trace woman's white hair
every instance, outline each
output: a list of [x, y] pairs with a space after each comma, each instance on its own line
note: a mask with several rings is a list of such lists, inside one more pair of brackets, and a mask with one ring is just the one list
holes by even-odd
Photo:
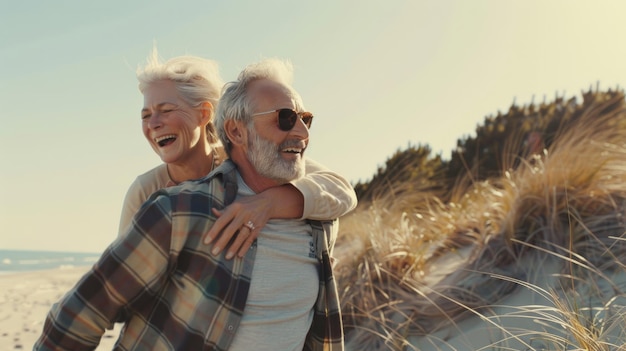
[[[146, 65], [138, 68], [136, 73], [139, 84], [139, 90], [143, 93], [148, 86], [156, 81], [167, 80], [174, 82], [178, 93], [182, 99], [192, 107], [198, 107], [203, 103], [208, 102], [212, 105], [211, 116], [213, 114], [220, 98], [222, 88], [224, 83], [219, 73], [218, 64], [214, 61], [195, 56], [181, 56], [173, 58], [165, 62], [160, 60], [156, 47], [154, 47], [151, 53], [148, 57]], [[213, 123], [208, 123], [207, 128], [210, 142], [217, 142]]]

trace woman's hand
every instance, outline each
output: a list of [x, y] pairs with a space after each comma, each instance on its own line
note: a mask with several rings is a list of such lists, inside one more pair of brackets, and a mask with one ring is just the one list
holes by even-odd
[[204, 243], [209, 244], [219, 236], [219, 240], [214, 243], [211, 253], [216, 256], [221, 252], [235, 235], [236, 235], [226, 254], [226, 259], [231, 259], [237, 253], [239, 257], [243, 257], [259, 234], [261, 228], [266, 224], [269, 219], [269, 214], [270, 202], [259, 195], [256, 195], [240, 199], [228, 206], [222, 211], [213, 208], [212, 211], [218, 218], [205, 237]]
[[244, 256], [270, 218], [301, 218], [304, 204], [303, 195], [291, 184], [286, 184], [268, 189], [256, 195], [240, 198], [222, 210], [212, 209], [212, 213], [219, 217], [204, 238], [204, 244], [214, 243], [211, 253], [218, 256], [235, 235], [237, 235], [228, 249], [225, 257], [230, 260], [236, 254], [240, 257]]

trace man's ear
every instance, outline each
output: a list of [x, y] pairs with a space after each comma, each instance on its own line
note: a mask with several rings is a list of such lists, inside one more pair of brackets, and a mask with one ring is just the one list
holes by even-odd
[[243, 145], [247, 140], [247, 129], [242, 122], [239, 122], [231, 120], [226, 120], [224, 126], [225, 131], [228, 138], [233, 145]]

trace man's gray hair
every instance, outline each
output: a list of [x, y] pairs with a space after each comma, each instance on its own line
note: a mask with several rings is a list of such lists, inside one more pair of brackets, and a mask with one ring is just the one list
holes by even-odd
[[291, 86], [293, 78], [293, 66], [289, 61], [272, 58], [263, 60], [259, 62], [251, 64], [244, 68], [235, 81], [227, 83], [222, 91], [222, 95], [217, 108], [215, 119], [215, 124], [218, 136], [229, 155], [231, 146], [225, 131], [224, 125], [227, 120], [232, 120], [245, 123], [245, 125], [250, 126], [252, 119], [251, 115], [254, 111], [254, 102], [251, 98], [247, 88], [250, 83], [258, 80], [265, 79], [280, 83], [286, 90], [288, 96], [294, 100], [295, 107], [297, 111], [304, 111], [304, 107], [300, 96]]

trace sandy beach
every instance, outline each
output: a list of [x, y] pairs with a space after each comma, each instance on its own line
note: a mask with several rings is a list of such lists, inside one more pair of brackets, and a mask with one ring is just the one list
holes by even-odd
[[[410, 337], [412, 345], [408, 350], [474, 350], [496, 346], [511, 349], [539, 350], [547, 346], [540, 336], [543, 331], [552, 332], [561, 329], [565, 338], [569, 332], [558, 325], [559, 316], [556, 310], [549, 310], [554, 302], [537, 290], [521, 287], [513, 293], [481, 316], [473, 316], [455, 325], [453, 323], [431, 335]], [[0, 350], [31, 350], [42, 329], [45, 317], [51, 306], [57, 300], [76, 283], [88, 267], [80, 267], [32, 272], [4, 274], [0, 276]], [[545, 262], [532, 269], [535, 273], [529, 280], [533, 285], [545, 289], [558, 289], [559, 268], [557, 264]], [[111, 350], [119, 332], [119, 326], [112, 331], [106, 331], [97, 350]], [[623, 271], [607, 276], [615, 286], [626, 291], [626, 275]], [[613, 311], [618, 314], [626, 314], [626, 302], [624, 297], [614, 302]], [[622, 335], [614, 335], [608, 338], [618, 343]], [[598, 286], [601, 290], [610, 288], [603, 283]], [[554, 315], [552, 321], [547, 320], [546, 315]], [[354, 350], [348, 342], [346, 350]]]
[[[428, 335], [407, 335], [411, 345], [402, 350], [473, 350], [499, 348], [510, 350], [533, 350], [554, 349], [544, 337], [547, 333], [565, 338], [572, 338], [572, 330], [567, 330], [568, 320], [555, 305], [548, 291], [558, 292], [562, 283], [563, 267], [561, 260], [528, 260], [525, 265], [528, 273], [525, 280], [517, 282], [520, 286], [514, 292], [498, 303], [456, 323], [452, 323]], [[0, 273], [0, 350], [31, 350], [42, 329], [45, 318], [52, 304], [60, 299], [79, 279], [89, 267], [70, 268], [18, 273]], [[620, 323], [626, 320], [626, 298], [620, 292], [626, 290], [626, 270], [618, 269], [613, 271], [595, 275], [593, 284], [581, 284], [579, 291], [580, 306], [589, 310], [604, 327], [601, 331], [604, 340], [609, 340], [611, 345], [621, 345], [626, 342], [623, 328], [612, 326], [607, 322]], [[97, 350], [112, 350], [120, 330], [118, 324], [115, 329], [105, 333]], [[462, 255], [447, 255], [436, 264], [453, 269], [467, 258]], [[348, 351], [361, 349], [349, 342], [346, 346]], [[590, 297], [605, 295], [604, 303]], [[585, 286], [592, 287], [594, 291], [586, 291]], [[626, 348], [610, 348], [612, 350], [626, 350]], [[610, 305], [606, 304], [607, 299], [611, 301]]]
[[[0, 351], [11, 350], [31, 350], [41, 332], [46, 315], [53, 303], [63, 296], [78, 280], [89, 267], [71, 268], [39, 271], [35, 272], [0, 274]], [[107, 331], [103, 337], [100, 345], [96, 350], [111, 350], [117, 338], [118, 327], [112, 331]]]
[[[537, 291], [526, 288], [520, 288], [481, 316], [473, 316], [455, 325], [451, 323], [449, 326], [430, 335], [409, 337], [413, 346], [406, 350], [474, 350], [496, 346], [511, 349], [540, 350], [548, 346], [540, 336], [543, 331], [552, 332], [559, 329], [557, 310], [547, 311], [554, 303]], [[9, 350], [30, 350], [40, 333], [47, 313], [53, 303], [69, 290], [89, 267], [80, 267], [0, 275], [0, 351]], [[536, 275], [530, 281], [535, 285], [547, 290], [551, 288], [558, 289], [557, 277], [559, 269], [554, 263], [550, 264], [544, 263], [535, 270]], [[111, 350], [119, 332], [119, 326], [112, 331], [106, 331], [97, 350]], [[609, 275], [614, 285], [624, 290], [626, 286], [626, 272]], [[622, 314], [626, 312], [624, 297], [614, 303], [614, 312]], [[618, 343], [622, 335], [613, 335], [610, 339]], [[545, 318], [549, 313], [555, 316], [551, 323]], [[346, 350], [354, 350], [348, 342]], [[563, 329], [566, 338], [569, 331]]]

